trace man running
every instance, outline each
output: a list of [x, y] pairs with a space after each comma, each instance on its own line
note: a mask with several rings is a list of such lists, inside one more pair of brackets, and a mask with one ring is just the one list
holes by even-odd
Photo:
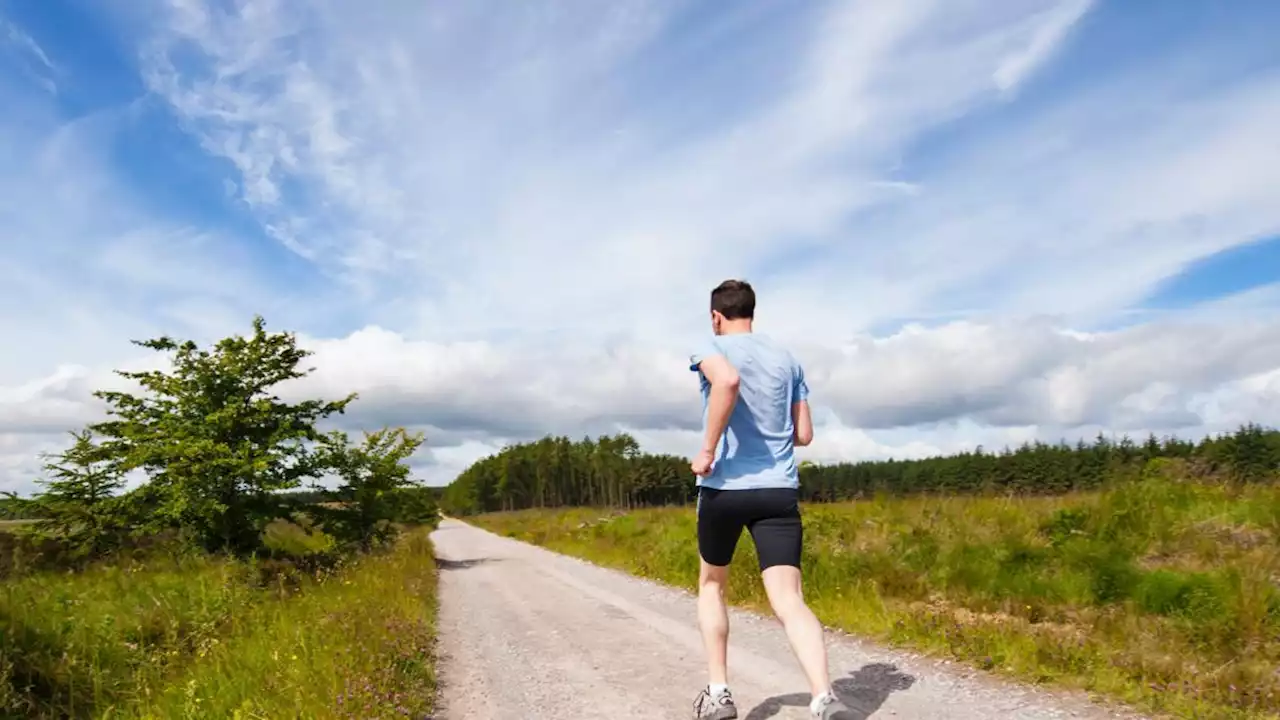
[[704, 440], [690, 467], [698, 478], [697, 535], [701, 563], [698, 604], [699, 624], [708, 658], [709, 682], [694, 702], [695, 719], [730, 720], [738, 716], [727, 681], [728, 616], [724, 596], [730, 563], [743, 528], [749, 530], [757, 551], [763, 582], [770, 602], [812, 687], [811, 716], [827, 720], [844, 717], [848, 709], [831, 690], [822, 626], [804, 602], [801, 591], [802, 526], [798, 502], [798, 471], [793, 448], [811, 443], [813, 431], [803, 368], [785, 348], [752, 330], [756, 297], [750, 284], [728, 279], [711, 292], [712, 337], [690, 359], [690, 370], [698, 372], [704, 403]]

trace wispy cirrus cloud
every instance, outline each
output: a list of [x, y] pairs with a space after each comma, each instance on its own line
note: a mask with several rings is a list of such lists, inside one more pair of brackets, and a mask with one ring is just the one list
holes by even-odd
[[[1032, 3], [1015, 12], [995, 11], [981, 4], [841, 3], [812, 8], [789, 19], [751, 9], [735, 11], [754, 42], [730, 47], [723, 63], [779, 61], [782, 66], [751, 92], [763, 101], [700, 123], [681, 103], [731, 101], [709, 78], [650, 78], [647, 67], [697, 11], [681, 3], [609, 4], [575, 3], [497, 15], [440, 6], [357, 19], [337, 9], [257, 1], [229, 14], [186, 2], [170, 4], [172, 23], [159, 31], [147, 57], [150, 83], [212, 151], [226, 157], [239, 169], [242, 195], [284, 243], [351, 278], [376, 277], [414, 307], [404, 319], [477, 329], [487, 324], [561, 325], [605, 290], [657, 299], [669, 315], [701, 293], [673, 296], [670, 286], [700, 287], [723, 273], [760, 273], [798, 242], [817, 255], [839, 248], [850, 217], [901, 196], [886, 168], [922, 134], [990, 98], [1001, 84], [993, 74], [1013, 61], [1024, 80], [1047, 50], [1046, 27], [1065, 33], [1064, 14], [1055, 2]], [[788, 30], [771, 39], [764, 29], [781, 21]], [[647, 319], [623, 306], [630, 322], [645, 324]], [[409, 286], [405, 274], [427, 289]]]
[[58, 74], [58, 70], [40, 45], [27, 33], [0, 14], [0, 53], [7, 51], [16, 58], [16, 65], [21, 68], [23, 73], [38, 84], [48, 93], [56, 95], [57, 87], [55, 80]]
[[1075, 0], [1071, 2], [1064, 2], [1043, 11], [1042, 15], [1036, 16], [1032, 21], [1034, 28], [1022, 50], [1006, 56], [993, 72], [993, 79], [997, 88], [1006, 93], [1014, 91], [1038, 67], [1054, 55], [1070, 31], [1095, 4], [1095, 0]]

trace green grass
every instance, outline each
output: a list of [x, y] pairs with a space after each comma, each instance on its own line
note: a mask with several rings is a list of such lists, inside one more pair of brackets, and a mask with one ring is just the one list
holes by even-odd
[[144, 699], [128, 710], [107, 717], [160, 719], [177, 718], [358, 718], [427, 717], [433, 709], [435, 690], [433, 657], [435, 630], [435, 567], [432, 548], [424, 532], [416, 532], [387, 554], [363, 557], [355, 565], [299, 593], [294, 600], [260, 605], [242, 630], [204, 649], [197, 661], [153, 698]]
[[[1033, 682], [1084, 689], [1159, 713], [1188, 718], [1280, 718], [1280, 489], [1266, 487], [1235, 488], [1170, 480], [1167, 471], [1150, 473], [1146, 481], [1101, 493], [1030, 499], [954, 498], [885, 499], [805, 507], [805, 594], [816, 613], [829, 625]], [[698, 565], [693, 508], [665, 508], [624, 513], [602, 510], [529, 511], [479, 516], [473, 521], [488, 529], [681, 587], [694, 589]], [[744, 534], [731, 574], [730, 601], [767, 610], [749, 537]]]
[[7, 699], [0, 709], [30, 717], [92, 717], [96, 710], [124, 700], [140, 688], [156, 687], [171, 669], [236, 625], [245, 610], [265, 599], [249, 566], [200, 556], [171, 559], [157, 558], [145, 565], [100, 565], [78, 574], [37, 574], [7, 581], [0, 590], [0, 670], [8, 669]]
[[[405, 709], [418, 718], [429, 712], [435, 695], [431, 645], [434, 637], [435, 567], [426, 528], [412, 531], [391, 550], [361, 557], [347, 566], [311, 574], [278, 559], [251, 563], [200, 555], [166, 556], [94, 566], [79, 573], [35, 573], [7, 579], [0, 589], [0, 717], [51, 718], [151, 718], [402, 717]], [[324, 540], [279, 527], [275, 544], [300, 543], [324, 552]]]

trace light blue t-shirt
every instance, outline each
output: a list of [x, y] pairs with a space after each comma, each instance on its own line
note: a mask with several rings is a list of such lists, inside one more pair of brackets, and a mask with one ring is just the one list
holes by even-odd
[[703, 401], [703, 429], [706, 425], [710, 384], [699, 368], [703, 359], [717, 354], [724, 355], [739, 375], [739, 395], [725, 432], [717, 445], [712, 471], [708, 476], [698, 478], [698, 486], [719, 489], [798, 488], [798, 470], [794, 452], [793, 403], [808, 398], [809, 393], [802, 367], [788, 351], [764, 335], [753, 332], [714, 336], [704, 342], [690, 357], [690, 370], [698, 373]]

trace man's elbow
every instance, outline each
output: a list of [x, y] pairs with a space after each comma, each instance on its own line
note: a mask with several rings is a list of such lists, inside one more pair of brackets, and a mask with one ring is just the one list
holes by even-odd
[[812, 429], [804, 430], [797, 429], [795, 436], [795, 445], [802, 447], [807, 446], [813, 441], [813, 433]]
[[712, 385], [722, 388], [732, 393], [737, 393], [740, 383], [740, 376], [735, 372], [722, 375], [712, 381]]

